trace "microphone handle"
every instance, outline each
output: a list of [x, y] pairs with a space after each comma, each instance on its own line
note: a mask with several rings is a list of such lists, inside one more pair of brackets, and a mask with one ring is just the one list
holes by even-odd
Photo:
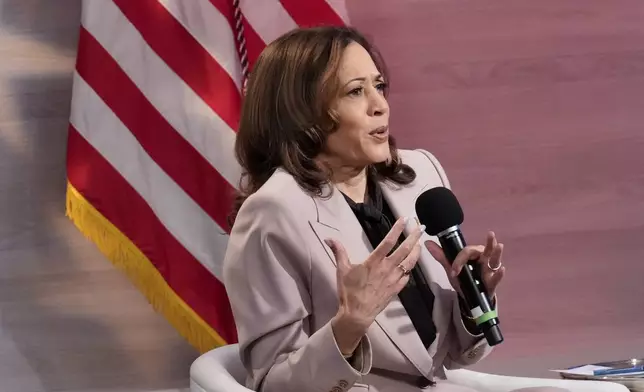
[[[477, 325], [482, 331], [489, 345], [493, 346], [498, 344], [504, 341], [500, 328], [496, 310], [492, 309], [485, 285], [482, 280], [480, 266], [478, 262], [474, 261], [469, 261], [462, 269], [458, 276], [459, 283], [467, 306], [470, 311], [471, 316]], [[450, 263], [454, 261], [459, 252], [465, 248], [466, 244], [465, 239], [457, 225], [437, 235], [445, 255]]]

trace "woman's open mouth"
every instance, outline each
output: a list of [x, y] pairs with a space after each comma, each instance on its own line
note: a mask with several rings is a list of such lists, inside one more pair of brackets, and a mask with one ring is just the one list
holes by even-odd
[[388, 139], [389, 131], [389, 127], [387, 126], [383, 126], [378, 128], [376, 128], [368, 134], [380, 140], [386, 140]]

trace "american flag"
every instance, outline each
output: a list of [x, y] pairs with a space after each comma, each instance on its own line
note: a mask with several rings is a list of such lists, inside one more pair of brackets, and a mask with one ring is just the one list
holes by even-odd
[[194, 346], [203, 352], [220, 345], [236, 342], [236, 330], [222, 281], [222, 261], [228, 238], [226, 219], [241, 171], [234, 157], [234, 144], [246, 67], [250, 69], [265, 45], [285, 32], [300, 26], [349, 24], [343, 0], [84, 0], [73, 91], [68, 144], [67, 170], [68, 174], [67, 214], [81, 232], [94, 242], [107, 258], [125, 273], [158, 311]]

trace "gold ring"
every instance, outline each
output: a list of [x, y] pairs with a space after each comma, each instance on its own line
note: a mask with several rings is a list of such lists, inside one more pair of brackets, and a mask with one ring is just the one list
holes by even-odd
[[487, 263], [487, 267], [491, 270], [495, 272], [499, 270], [502, 266], [502, 263], [499, 263], [495, 268], [491, 267], [490, 263], [490, 259], [488, 259]]
[[408, 275], [410, 274], [410, 270], [406, 269], [402, 264], [402, 263], [397, 266], [403, 271], [403, 275]]

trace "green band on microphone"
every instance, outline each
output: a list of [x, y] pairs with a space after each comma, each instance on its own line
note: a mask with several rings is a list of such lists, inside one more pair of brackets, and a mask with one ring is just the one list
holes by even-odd
[[489, 320], [497, 317], [497, 312], [496, 310], [492, 310], [490, 311], [485, 313], [475, 319], [476, 325], [479, 325]]

